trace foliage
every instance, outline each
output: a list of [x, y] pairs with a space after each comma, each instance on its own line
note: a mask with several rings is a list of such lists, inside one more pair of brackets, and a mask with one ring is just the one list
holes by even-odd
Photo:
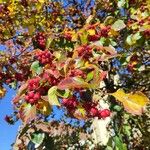
[[[52, 117], [54, 112], [54, 106], [64, 110], [65, 115], [61, 119], [66, 122], [65, 118], [70, 117], [85, 121], [85, 125], [96, 120], [98, 122], [105, 121], [109, 118], [109, 126], [105, 124], [108, 128], [109, 136], [109, 141], [106, 142], [108, 146], [101, 147], [103, 145], [97, 139], [94, 145], [93, 149], [100, 146], [102, 149], [148, 149], [146, 136], [149, 132], [143, 123], [146, 118], [148, 119], [149, 89], [150, 74], [149, 69], [149, 58], [150, 54], [149, 47], [150, 32], [149, 28], [150, 20], [150, 4], [148, 0], [121, 0], [117, 1], [109, 0], [105, 1], [91, 0], [85, 1], [67, 0], [69, 1], [29, 0], [18, 0], [2, 0], [0, 3], [0, 37], [1, 45], [5, 46], [5, 50], [0, 52], [0, 98], [4, 97], [6, 92], [4, 84], [6, 84], [18, 91], [13, 100], [14, 112], [14, 116], [7, 116], [5, 120], [12, 123], [14, 118], [22, 120], [24, 127], [33, 126], [40, 120], [48, 122], [48, 117]], [[28, 142], [28, 149], [32, 149], [33, 145], [43, 146], [43, 142], [47, 144], [46, 139], [47, 130], [42, 129], [31, 133], [32, 137]], [[134, 140], [137, 137], [132, 129], [138, 130], [140, 139]], [[65, 143], [58, 141], [61, 146]], [[22, 138], [23, 134], [18, 137]], [[67, 136], [66, 139], [71, 138]], [[86, 129], [87, 132], [89, 125]], [[61, 131], [59, 136], [61, 137]]]

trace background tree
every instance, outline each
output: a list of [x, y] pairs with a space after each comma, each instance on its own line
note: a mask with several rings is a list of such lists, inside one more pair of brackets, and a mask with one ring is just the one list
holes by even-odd
[[[150, 81], [149, 60], [150, 50], [149, 52], [150, 24], [149, 12], [150, 6], [149, 1], [135, 0], [118, 0], [96, 1], [92, 0], [84, 1], [70, 0], [66, 1], [20, 0], [2, 0], [0, 3], [0, 38], [1, 44], [5, 46], [5, 51], [0, 51], [0, 97], [2, 98], [6, 92], [4, 85], [7, 84], [12, 88], [16, 89], [17, 93], [13, 100], [14, 116], [6, 116], [5, 120], [11, 124], [21, 118], [23, 124], [18, 134], [14, 149], [49, 149], [51, 146], [54, 149], [64, 149], [68, 148], [77, 149], [88, 149], [93, 141], [92, 149], [149, 149], [149, 111], [144, 108], [149, 102], [149, 89]], [[59, 121], [63, 121], [63, 125], [55, 122], [48, 122], [56, 119], [57, 111], [54, 111], [57, 106], [64, 113]], [[72, 127], [65, 124], [68, 117], [70, 118]], [[81, 131], [80, 120], [84, 120], [84, 124]], [[83, 132], [84, 138], [90, 140], [81, 140]], [[67, 132], [62, 133], [61, 127]], [[59, 129], [56, 134], [57, 127]]]

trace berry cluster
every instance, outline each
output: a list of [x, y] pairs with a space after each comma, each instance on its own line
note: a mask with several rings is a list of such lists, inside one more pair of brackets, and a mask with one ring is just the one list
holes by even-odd
[[44, 64], [51, 63], [52, 59], [52, 53], [51, 55], [50, 51], [46, 50], [44, 51], [38, 51], [36, 54], [36, 58], [40, 63], [44, 65]]
[[41, 96], [39, 92], [35, 92], [31, 91], [30, 92], [29, 91], [25, 97], [26, 102], [31, 103], [29, 104], [33, 104], [37, 103]]
[[62, 104], [68, 109], [72, 109], [77, 107], [78, 103], [77, 99], [75, 98], [77, 97], [73, 97], [66, 99], [67, 98], [62, 99]]
[[44, 34], [45, 33], [40, 33], [42, 32], [38, 33], [35, 37], [35, 40], [37, 47], [41, 49], [42, 50], [44, 50], [46, 46], [46, 38]]
[[86, 111], [89, 112], [89, 117], [98, 117], [100, 119], [101, 118], [105, 118], [110, 116], [110, 110], [106, 109], [100, 110], [99, 111], [96, 107], [92, 106]]
[[[90, 103], [88, 102], [84, 102], [86, 103], [82, 103], [84, 104], [82, 105], [85, 110], [86, 110], [87, 114], [88, 117], [90, 118], [94, 117], [98, 117], [99, 119], [109, 117], [110, 115], [110, 110], [107, 109], [99, 110], [96, 108], [97, 104], [90, 102]], [[65, 99], [67, 98], [62, 99], [62, 105], [66, 107], [68, 111], [69, 112], [73, 112], [73, 110], [77, 107], [79, 103], [76, 97], [74, 96], [70, 98]]]
[[[106, 26], [102, 28], [101, 29], [101, 30], [96, 32], [96, 31], [95, 29], [96, 34], [92, 35], [89, 35], [88, 38], [89, 41], [96, 41], [100, 39], [100, 37], [106, 37], [104, 38], [108, 37], [108, 34], [110, 30], [110, 26]], [[93, 30], [93, 27], [92, 28]]]
[[101, 35], [100, 34], [96, 34], [94, 35], [90, 35], [88, 38], [89, 41], [96, 41], [100, 39]]
[[92, 48], [90, 46], [86, 45], [83, 45], [77, 48], [78, 56], [84, 57], [85, 58], [89, 58], [92, 52]]
[[54, 85], [56, 85], [58, 81], [56, 78], [49, 74], [50, 73], [45, 72], [42, 77], [42, 78], [44, 81], [44, 82], [48, 83], [53, 86]]
[[107, 26], [103, 27], [103, 29], [102, 27], [100, 33], [101, 37], [108, 37], [108, 34], [110, 30], [110, 26], [105, 27]]
[[34, 90], [38, 88], [40, 84], [40, 77], [35, 77], [37, 78], [30, 79], [28, 82], [28, 90], [30, 91]]

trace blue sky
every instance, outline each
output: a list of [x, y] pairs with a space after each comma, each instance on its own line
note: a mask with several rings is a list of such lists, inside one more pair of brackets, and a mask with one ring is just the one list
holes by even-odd
[[7, 88], [7, 93], [5, 97], [1, 100], [0, 101], [0, 110], [1, 108], [0, 113], [0, 149], [3, 150], [9, 150], [11, 149], [11, 145], [15, 140], [15, 139], [17, 132], [20, 122], [18, 120], [15, 125], [11, 125], [7, 124], [8, 123], [4, 121], [5, 114], [6, 115], [10, 115], [13, 111], [11, 102], [14, 95], [15, 95], [15, 91], [11, 89]]

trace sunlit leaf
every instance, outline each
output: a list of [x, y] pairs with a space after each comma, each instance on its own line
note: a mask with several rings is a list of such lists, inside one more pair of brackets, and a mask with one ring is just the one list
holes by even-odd
[[26, 89], [27, 89], [28, 83], [23, 83], [25, 84], [22, 84], [18, 90], [17, 95], [20, 96], [25, 93]]
[[57, 90], [57, 95], [60, 97], [64, 98], [68, 98], [70, 94], [70, 90], [68, 89], [64, 89], [66, 90]]
[[52, 105], [60, 106], [60, 103], [58, 99], [57, 92], [57, 86], [55, 86], [51, 87], [48, 91], [48, 100], [51, 106]]
[[6, 90], [5, 88], [1, 87], [0, 88], [0, 98], [3, 98], [5, 96]]
[[119, 31], [125, 28], [126, 26], [123, 20], [118, 20], [112, 25], [112, 29], [116, 31]]
[[93, 79], [94, 75], [94, 71], [92, 71], [88, 73], [87, 76], [86, 81], [88, 82]]
[[32, 105], [28, 103], [29, 104], [25, 103], [20, 107], [19, 114], [19, 115], [24, 124], [26, 124], [33, 120], [34, 118], [35, 120], [36, 114], [36, 106], [34, 105]]
[[45, 137], [45, 133], [39, 133], [37, 132], [36, 134], [36, 132], [32, 134], [31, 137], [31, 141], [35, 144], [35, 148], [38, 148], [42, 143]]
[[40, 61], [34, 61], [31, 66], [31, 70], [33, 73], [34, 75], [35, 73], [38, 74], [42, 73], [42, 67], [40, 67], [39, 62]]
[[141, 92], [137, 92], [133, 94], [131, 93], [126, 94], [124, 91], [125, 90], [120, 89], [118, 90], [114, 93], [110, 95], [113, 95], [118, 101], [122, 102], [123, 105], [126, 111], [132, 114], [139, 115], [141, 115], [143, 112], [144, 107], [149, 103], [149, 99]]
[[89, 36], [90, 34], [91, 36], [96, 34], [96, 33], [94, 29], [89, 29], [88, 32]]
[[45, 115], [46, 116], [50, 115], [50, 114], [52, 110], [52, 109], [48, 101], [43, 100], [39, 100], [37, 104], [37, 108], [40, 112], [40, 113]]
[[77, 77], [69, 77], [61, 81], [58, 85], [58, 89], [64, 90], [68, 88], [68, 89], [81, 88], [88, 88], [89, 84], [86, 82], [82, 80], [84, 79]]
[[46, 42], [46, 48], [47, 50], [50, 46], [53, 40], [53, 38], [51, 37], [49, 37]]
[[76, 109], [73, 115], [74, 115], [75, 118], [80, 119], [86, 119], [87, 117], [87, 115], [86, 110], [82, 107], [83, 106], [79, 104]]

